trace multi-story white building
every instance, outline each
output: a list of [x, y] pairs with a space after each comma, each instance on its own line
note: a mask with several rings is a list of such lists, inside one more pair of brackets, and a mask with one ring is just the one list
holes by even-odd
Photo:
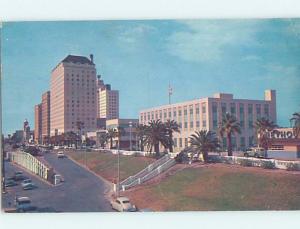
[[89, 58], [82, 56], [69, 55], [64, 59], [52, 70], [50, 88], [50, 135], [60, 134], [66, 132], [72, 131], [77, 132], [78, 128], [77, 122], [84, 123], [81, 132], [83, 134], [88, 131], [94, 131], [96, 128], [97, 106], [96, 77], [96, 69], [93, 60], [93, 55], [90, 55], [90, 60]]
[[[244, 149], [255, 144], [255, 136], [254, 123], [258, 118], [265, 117], [275, 122], [276, 122], [276, 94], [275, 90], [266, 90], [264, 100], [234, 99], [232, 94], [217, 93], [212, 97], [208, 97], [185, 102], [161, 106], [140, 111], [139, 118], [140, 123], [147, 124], [151, 120], [157, 120], [159, 119], [164, 122], [168, 120], [174, 120], [180, 125], [180, 133], [174, 133], [174, 147], [175, 151], [180, 151], [189, 144], [189, 138], [196, 130], [208, 130], [216, 132], [224, 114], [228, 112], [235, 115], [241, 126], [242, 132], [241, 134], [233, 136], [233, 141], [234, 149]], [[226, 140], [225, 138], [220, 140], [224, 148], [226, 148]]]

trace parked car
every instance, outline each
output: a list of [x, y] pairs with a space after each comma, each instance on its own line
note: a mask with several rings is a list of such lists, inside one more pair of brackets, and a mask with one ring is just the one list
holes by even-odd
[[28, 177], [27, 177], [22, 174], [16, 174], [14, 177], [14, 181], [22, 181], [26, 179], [28, 179]]
[[15, 175], [22, 175], [24, 173], [21, 171], [17, 171], [16, 170]]
[[16, 181], [9, 179], [10, 180], [6, 180], [5, 183], [5, 187], [12, 187], [17, 185]]
[[119, 197], [111, 201], [111, 205], [112, 209], [116, 210], [120, 212], [133, 212], [137, 211], [137, 208], [133, 205], [131, 204], [129, 199], [126, 197]]
[[33, 182], [30, 180], [32, 179], [26, 179], [21, 182], [21, 186], [23, 187], [28, 184]]
[[244, 152], [244, 156], [247, 157], [265, 158], [266, 157], [266, 153], [264, 148], [256, 147], [252, 147], [254, 148], [250, 148], [246, 149], [246, 152]]
[[65, 155], [63, 151], [59, 151], [57, 154], [57, 157], [60, 158], [64, 158], [65, 156]]
[[29, 211], [35, 209], [33, 208], [36, 208], [31, 205], [31, 201], [29, 197], [16, 197], [15, 201], [16, 211], [19, 212], [24, 212]]
[[32, 183], [28, 183], [23, 186], [23, 190], [31, 190], [36, 188], [38, 187], [34, 184]]

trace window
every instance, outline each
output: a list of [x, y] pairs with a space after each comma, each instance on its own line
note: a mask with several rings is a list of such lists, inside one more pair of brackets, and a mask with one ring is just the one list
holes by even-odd
[[182, 138], [179, 138], [179, 147], [182, 147]]
[[230, 106], [230, 113], [234, 115], [235, 115], [236, 111], [236, 108], [235, 103], [231, 103]]
[[193, 121], [191, 121], [190, 123], [190, 127], [192, 130], [193, 126]]
[[188, 138], [185, 138], [185, 147], [189, 146], [188, 145]]
[[177, 138], [175, 138], [173, 139], [174, 143], [174, 147], [177, 147]]
[[187, 129], [187, 122], [184, 122], [184, 129]]

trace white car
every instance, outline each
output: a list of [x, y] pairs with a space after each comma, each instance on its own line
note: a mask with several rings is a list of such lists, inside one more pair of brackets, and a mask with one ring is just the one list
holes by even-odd
[[26, 186], [28, 184], [32, 183], [31, 179], [26, 179], [22, 181], [21, 184], [22, 187]]
[[65, 155], [63, 151], [59, 151], [57, 154], [57, 157], [60, 158], [64, 158], [65, 156]]
[[111, 201], [111, 205], [112, 209], [113, 209], [120, 212], [133, 212], [137, 211], [136, 207], [130, 203], [130, 200], [126, 197], [119, 197], [115, 199], [116, 200]]

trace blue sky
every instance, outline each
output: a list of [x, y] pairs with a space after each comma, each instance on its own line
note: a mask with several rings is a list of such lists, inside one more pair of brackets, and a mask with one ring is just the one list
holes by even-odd
[[112, 88], [120, 90], [120, 117], [125, 118], [137, 118], [139, 110], [150, 107], [168, 103], [168, 96], [167, 92], [169, 81], [173, 88], [172, 102], [178, 102], [203, 97], [211, 96], [216, 92], [234, 93], [235, 98], [242, 98], [263, 99], [265, 89], [277, 89], [277, 107], [278, 125], [287, 126], [292, 113], [300, 110], [300, 19], [230, 20], [169, 20], [111, 21], [55, 22], [13, 22], [4, 24], [2, 30], [2, 59], [3, 73], [2, 90], [3, 132], [6, 134], [22, 128], [22, 121], [27, 117], [33, 129], [34, 123], [34, 105], [40, 102], [42, 93], [49, 89], [50, 75], [52, 68], [68, 54], [89, 56], [93, 52], [97, 71], [107, 83], [111, 84]]

